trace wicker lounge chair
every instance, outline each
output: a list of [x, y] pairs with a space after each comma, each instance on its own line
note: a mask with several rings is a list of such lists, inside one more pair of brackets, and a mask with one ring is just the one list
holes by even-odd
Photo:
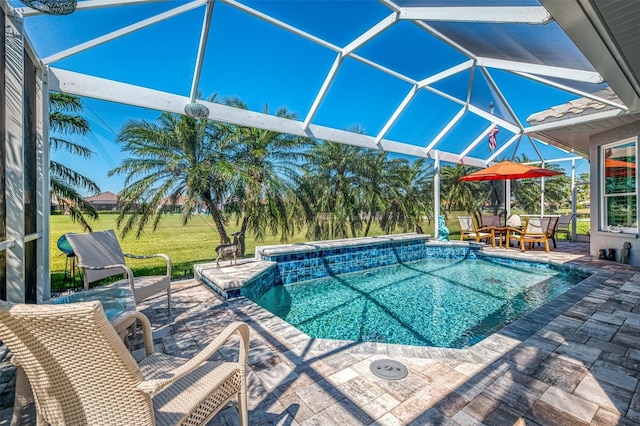
[[[171, 270], [172, 265], [169, 257], [164, 254], [156, 254], [144, 256], [129, 254], [124, 254], [113, 230], [107, 230], [98, 232], [71, 234], [67, 234], [67, 239], [79, 261], [78, 267], [82, 268], [84, 277], [84, 287], [87, 291], [91, 283], [109, 277], [124, 274], [125, 281], [113, 285], [117, 285], [128, 282], [137, 303], [158, 293], [166, 290], [168, 301], [168, 314], [171, 315], [171, 296], [170, 292]], [[163, 258], [167, 264], [166, 275], [154, 276], [135, 277], [125, 262], [125, 257], [137, 259], [143, 259], [157, 257]]]
[[521, 251], [525, 252], [525, 243], [529, 243], [531, 249], [536, 242], [544, 243], [546, 252], [550, 252], [548, 241], [548, 236], [545, 229], [542, 224], [542, 219], [539, 217], [527, 217], [523, 229], [512, 228], [508, 228], [506, 248], [508, 249], [510, 245], [510, 240], [513, 239], [519, 241]]
[[492, 235], [491, 228], [484, 227], [478, 228], [474, 219], [472, 216], [457, 216], [460, 224], [460, 240], [462, 241], [466, 239], [472, 239], [479, 243], [480, 240], [484, 240], [488, 243], [492, 239]]
[[[199, 353], [188, 359], [152, 352], [153, 345], [149, 320], [141, 313], [136, 311], [123, 315], [121, 321], [128, 321], [133, 317], [141, 322], [147, 356], [138, 365], [108, 320], [99, 301], [56, 305], [37, 305], [15, 304], [0, 301], [0, 339], [9, 349], [18, 368], [14, 420], [18, 420], [21, 408], [35, 401], [37, 424], [67, 425], [143, 425], [164, 424], [199, 425], [208, 422], [228, 401], [237, 396], [240, 425], [248, 425], [246, 379], [246, 367], [249, 336], [249, 330], [246, 324], [239, 322], [232, 323]], [[216, 362], [206, 361], [236, 332], [240, 337], [237, 362]]]

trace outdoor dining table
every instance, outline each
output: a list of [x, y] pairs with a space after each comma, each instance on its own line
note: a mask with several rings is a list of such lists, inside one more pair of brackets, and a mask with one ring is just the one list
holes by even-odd
[[496, 246], [496, 237], [500, 238], [499, 239], [499, 247], [502, 248], [504, 239], [504, 244], [506, 249], [506, 238], [509, 231], [514, 230], [522, 230], [524, 227], [517, 227], [511, 226], [509, 227], [492, 227], [491, 232], [492, 247], [495, 248]]

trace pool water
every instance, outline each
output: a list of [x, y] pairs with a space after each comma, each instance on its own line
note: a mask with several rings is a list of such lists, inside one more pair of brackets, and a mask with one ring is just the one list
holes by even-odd
[[343, 275], [272, 288], [255, 302], [312, 337], [319, 338], [453, 348], [464, 348], [473, 345], [499, 329], [566, 291], [584, 278], [568, 275], [554, 270], [520, 266], [509, 266], [479, 259], [450, 260], [438, 259], [426, 259], [373, 270]]

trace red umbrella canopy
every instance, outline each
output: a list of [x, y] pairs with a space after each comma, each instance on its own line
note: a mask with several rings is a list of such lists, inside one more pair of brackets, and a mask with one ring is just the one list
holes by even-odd
[[468, 181], [481, 180], [504, 180], [548, 177], [563, 174], [562, 172], [555, 171], [542, 168], [509, 161], [504, 161], [490, 167], [477, 171], [461, 178], [458, 180]]

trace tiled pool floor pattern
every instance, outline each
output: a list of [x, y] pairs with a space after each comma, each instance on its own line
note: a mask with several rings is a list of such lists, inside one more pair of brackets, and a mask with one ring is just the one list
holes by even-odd
[[[286, 425], [509, 425], [513, 424], [568, 425], [617, 425], [640, 424], [640, 269], [605, 261], [591, 260], [588, 256], [588, 244], [559, 243], [558, 250], [548, 255], [542, 251], [526, 252], [524, 256], [547, 256], [558, 262], [566, 261], [598, 269], [597, 273], [561, 297], [468, 350], [456, 350], [342, 342], [311, 339], [248, 300], [226, 301], [207, 287], [192, 280], [173, 282], [175, 315], [169, 319], [161, 297], [141, 305], [140, 309], [152, 319], [156, 350], [188, 357], [209, 343], [231, 320], [248, 321], [252, 331], [249, 358], [249, 419], [251, 425], [281, 424]], [[390, 357], [409, 367], [409, 376], [397, 381], [388, 381], [374, 376], [369, 369], [371, 361]], [[5, 408], [0, 413], [0, 424], [9, 424], [13, 394], [12, 368], [6, 359], [0, 364], [0, 401]], [[238, 421], [236, 411], [230, 407], [220, 412], [210, 423], [218, 425], [235, 425]], [[223, 350], [215, 356], [231, 357], [235, 351]], [[25, 416], [25, 424], [33, 423], [33, 417]], [[509, 254], [523, 256], [516, 249]]]

